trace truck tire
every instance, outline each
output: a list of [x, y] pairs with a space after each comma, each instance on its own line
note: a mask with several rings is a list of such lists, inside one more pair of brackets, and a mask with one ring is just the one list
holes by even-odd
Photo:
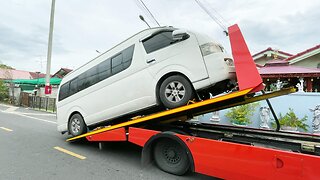
[[69, 132], [73, 137], [83, 134], [87, 132], [87, 127], [81, 115], [77, 113], [75, 114], [73, 114], [70, 119], [68, 124], [68, 128]]
[[192, 85], [190, 83], [187, 79], [180, 75], [174, 75], [169, 77], [163, 81], [160, 87], [159, 94], [160, 100], [165, 107], [170, 109], [182, 106], [187, 104], [189, 100], [191, 100], [194, 96]]
[[169, 139], [164, 139], [160, 140], [155, 144], [154, 149], [154, 158], [155, 162], [160, 169], [166, 172], [176, 175], [182, 175], [184, 174], [190, 169], [191, 165], [190, 161], [188, 157], [187, 152], [179, 143], [173, 140]]

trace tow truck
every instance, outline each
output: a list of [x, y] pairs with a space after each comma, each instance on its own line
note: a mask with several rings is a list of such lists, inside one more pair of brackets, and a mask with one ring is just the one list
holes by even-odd
[[[320, 179], [320, 136], [310, 134], [279, 132], [280, 125], [269, 99], [275, 97], [295, 92], [295, 88], [289, 88], [269, 93], [263, 93], [264, 85], [238, 25], [233, 25], [228, 28], [229, 37], [233, 56], [238, 84], [238, 91], [222, 95], [206, 100], [189, 104], [184, 106], [129, 120], [118, 124], [97, 128], [91, 132], [67, 139], [68, 143], [81, 139], [85, 139], [90, 142], [97, 142], [101, 143], [111, 141], [126, 141], [142, 147], [142, 161], [143, 165], [153, 162], [163, 171], [177, 175], [182, 175], [189, 171], [195, 172], [215, 177], [227, 179]], [[188, 121], [193, 117], [207, 113], [262, 100], [266, 100], [276, 121], [277, 128], [273, 130], [268, 130], [213, 124], [204, 124]], [[261, 90], [262, 94], [256, 95]]]

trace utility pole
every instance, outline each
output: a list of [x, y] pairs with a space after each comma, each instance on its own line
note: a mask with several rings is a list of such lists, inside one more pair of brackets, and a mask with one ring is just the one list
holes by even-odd
[[47, 61], [46, 75], [45, 82], [45, 94], [51, 94], [50, 77], [51, 62], [52, 48], [53, 30], [54, 22], [54, 18], [55, 4], [55, 0], [52, 0], [51, 11], [50, 20], [49, 37], [48, 44]]

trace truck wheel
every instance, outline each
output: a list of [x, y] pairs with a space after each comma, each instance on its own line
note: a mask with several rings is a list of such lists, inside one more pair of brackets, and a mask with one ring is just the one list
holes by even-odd
[[175, 76], [171, 76], [164, 80], [160, 87], [159, 96], [162, 103], [166, 108], [175, 108], [180, 106], [185, 105], [189, 102], [188, 101], [194, 97], [194, 95], [192, 87], [190, 83], [187, 79], [182, 76], [178, 75], [173, 75]]
[[164, 139], [166, 140], [161, 140], [155, 144], [154, 151], [154, 159], [158, 167], [162, 170], [169, 173], [176, 175], [182, 175], [186, 173], [190, 168], [190, 162], [188, 158], [187, 151], [177, 142], [173, 140], [169, 139]]
[[68, 124], [68, 128], [69, 132], [73, 137], [76, 136], [83, 134], [87, 132], [87, 127], [81, 115], [79, 114], [74, 114], [70, 119]]

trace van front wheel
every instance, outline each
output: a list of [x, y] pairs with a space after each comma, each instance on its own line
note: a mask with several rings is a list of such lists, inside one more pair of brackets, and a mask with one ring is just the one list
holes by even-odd
[[194, 97], [192, 86], [188, 80], [182, 76], [178, 75], [174, 75], [169, 77], [163, 81], [160, 87], [159, 96], [162, 103], [166, 108], [174, 108], [185, 105]]
[[73, 115], [72, 115], [69, 121], [68, 126], [69, 132], [73, 137], [83, 134], [87, 132], [87, 127], [81, 115], [79, 114], [75, 114]]

